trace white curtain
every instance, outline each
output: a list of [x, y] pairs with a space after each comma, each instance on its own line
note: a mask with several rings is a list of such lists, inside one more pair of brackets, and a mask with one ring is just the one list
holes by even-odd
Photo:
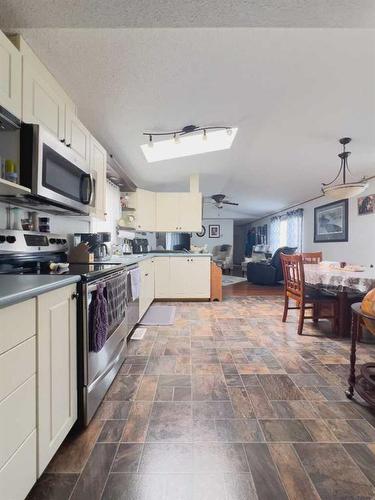
[[270, 224], [270, 243], [271, 251], [274, 252], [279, 248], [284, 246], [297, 247], [297, 252], [302, 252], [303, 236], [303, 209], [298, 209], [293, 211], [290, 211], [280, 216], [272, 217]]
[[278, 217], [273, 217], [270, 222], [270, 249], [273, 254], [281, 245], [280, 244], [280, 234], [281, 218], [277, 216]]
[[286, 244], [290, 247], [297, 247], [296, 252], [302, 252], [303, 236], [303, 209], [298, 209], [291, 212], [287, 212], [287, 240]]

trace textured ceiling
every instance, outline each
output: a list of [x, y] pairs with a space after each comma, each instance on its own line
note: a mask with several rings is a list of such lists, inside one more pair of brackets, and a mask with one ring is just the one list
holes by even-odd
[[[141, 187], [162, 190], [187, 189], [189, 173], [200, 173], [202, 189], [205, 195], [222, 192], [240, 203], [240, 207], [220, 212], [227, 217], [256, 217], [320, 194], [320, 182], [332, 179], [338, 170], [339, 136], [352, 136], [350, 166], [356, 177], [375, 174], [375, 31], [348, 29], [180, 29], [49, 29], [21, 30], [26, 39], [76, 102], [81, 120], [118, 159], [131, 178]], [[143, 143], [142, 131], [147, 130], [168, 130], [192, 123], [200, 125], [227, 124], [240, 127], [231, 150], [149, 164], [145, 160], [139, 146]]]
[[42, 0], [0, 0], [0, 25], [10, 28], [63, 27], [71, 28], [152, 27], [316, 27], [362, 28], [375, 27], [375, 0], [187, 0]]

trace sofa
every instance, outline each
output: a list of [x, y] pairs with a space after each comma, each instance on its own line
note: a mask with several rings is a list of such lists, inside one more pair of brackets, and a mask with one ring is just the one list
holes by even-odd
[[265, 262], [249, 262], [247, 265], [247, 280], [255, 284], [264, 285], [274, 285], [283, 280], [283, 274], [280, 254], [283, 253], [289, 255], [294, 254], [297, 248], [284, 246], [276, 250], [271, 259]]
[[230, 272], [233, 268], [233, 249], [232, 245], [227, 244], [218, 245], [213, 247], [212, 252], [212, 260], [224, 271], [228, 270]]

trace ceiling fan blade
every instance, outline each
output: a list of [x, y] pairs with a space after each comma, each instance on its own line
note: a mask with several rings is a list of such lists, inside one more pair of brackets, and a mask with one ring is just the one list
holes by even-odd
[[227, 201], [225, 200], [221, 202], [224, 204], [225, 204], [237, 206], [239, 205], [239, 203]]

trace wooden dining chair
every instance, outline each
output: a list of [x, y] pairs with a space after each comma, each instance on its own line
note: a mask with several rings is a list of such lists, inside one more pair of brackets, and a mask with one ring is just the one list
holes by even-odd
[[[286, 322], [289, 309], [299, 309], [299, 316], [297, 333], [301, 336], [305, 319], [311, 319], [316, 322], [320, 319], [330, 319], [332, 324], [332, 330], [336, 335], [338, 326], [338, 303], [335, 297], [321, 295], [318, 290], [313, 290], [305, 286], [305, 280], [303, 262], [303, 258], [301, 254], [295, 255], [289, 255], [281, 254], [281, 258], [284, 280], [284, 309], [282, 321]], [[332, 308], [333, 314], [327, 315], [321, 315], [321, 309], [323, 305]], [[289, 298], [297, 302], [295, 307], [289, 307]], [[312, 316], [306, 316], [304, 312], [308, 309], [312, 310]]]
[[301, 254], [302, 256], [302, 260], [303, 264], [319, 264], [323, 259], [323, 255], [321, 251], [319, 252], [305, 252]]

